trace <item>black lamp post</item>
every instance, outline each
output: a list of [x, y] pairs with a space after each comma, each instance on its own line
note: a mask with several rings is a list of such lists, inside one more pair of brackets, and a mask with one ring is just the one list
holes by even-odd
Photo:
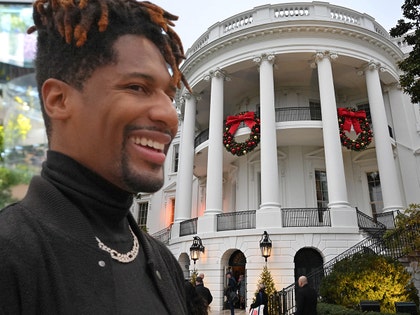
[[194, 270], [196, 270], [195, 267], [196, 262], [199, 258], [200, 254], [200, 252], [204, 253], [205, 249], [200, 238], [201, 237], [196, 236], [193, 238], [193, 242], [190, 248], [190, 256], [191, 258], [194, 262]]
[[265, 262], [267, 263], [267, 258], [271, 256], [272, 242], [269, 237], [268, 233], [265, 230], [260, 241], [260, 248], [262, 256], [265, 258]]

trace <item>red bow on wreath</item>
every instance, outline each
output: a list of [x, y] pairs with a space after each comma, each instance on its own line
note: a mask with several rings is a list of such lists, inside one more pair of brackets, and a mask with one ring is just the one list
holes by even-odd
[[366, 114], [364, 110], [360, 110], [356, 112], [348, 110], [349, 109], [343, 108], [338, 108], [338, 115], [343, 117], [344, 119], [343, 126], [343, 130], [350, 132], [352, 124], [356, 134], [359, 134], [362, 130], [360, 126], [359, 119], [364, 119], [366, 118]]
[[255, 116], [254, 118], [255, 113], [253, 112], [245, 112], [245, 113], [234, 116], [229, 116], [227, 117], [226, 126], [230, 126], [229, 131], [232, 135], [234, 135], [238, 128], [241, 122], [244, 122], [251, 130], [255, 123]]

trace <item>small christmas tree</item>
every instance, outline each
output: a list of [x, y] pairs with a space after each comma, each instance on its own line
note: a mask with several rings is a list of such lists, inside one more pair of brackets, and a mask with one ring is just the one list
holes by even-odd
[[[259, 280], [257, 284], [257, 289], [254, 296], [253, 302], [255, 302], [255, 297], [257, 294], [259, 290], [259, 286], [262, 282], [263, 283], [265, 287], [265, 293], [269, 296], [275, 294], [277, 291], [275, 287], [274, 281], [270, 272], [267, 267], [268, 266], [264, 266], [263, 270], [260, 276]], [[268, 305], [266, 306], [268, 309], [268, 314], [275, 314], [275, 310], [272, 310], [273, 306], [269, 304], [271, 304], [269, 298]]]
[[196, 283], [196, 279], [198, 275], [198, 272], [195, 270], [193, 270], [191, 274], [190, 281], [195, 288]]

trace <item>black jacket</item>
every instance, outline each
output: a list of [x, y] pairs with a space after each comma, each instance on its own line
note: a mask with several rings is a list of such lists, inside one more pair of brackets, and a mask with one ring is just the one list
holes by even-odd
[[202, 284], [197, 284], [195, 288], [197, 292], [200, 296], [202, 296], [205, 301], [207, 305], [210, 305], [213, 299], [212, 295], [209, 289]]
[[[111, 266], [111, 256], [99, 249], [91, 227], [81, 212], [49, 182], [42, 177], [38, 176], [33, 178], [26, 196], [22, 202], [10, 206], [0, 211], [0, 314], [14, 315], [51, 314], [57, 315], [106, 314], [113, 315], [118, 313], [114, 292], [112, 270], [100, 266], [97, 262], [105, 262], [106, 266]], [[133, 217], [129, 215], [128, 220], [139, 241], [146, 256], [148, 271], [162, 298], [162, 302], [171, 314], [183, 315], [187, 313], [183, 274], [178, 263], [166, 246], [139, 230]]]
[[268, 295], [266, 294], [264, 290], [260, 290], [256, 295], [255, 302], [251, 304], [251, 308], [253, 308], [257, 307], [261, 305], [264, 305], [263, 313], [264, 315], [268, 315]]
[[296, 309], [295, 315], [317, 315], [317, 292], [311, 287], [307, 284], [298, 289], [296, 295], [296, 305], [297, 311]]

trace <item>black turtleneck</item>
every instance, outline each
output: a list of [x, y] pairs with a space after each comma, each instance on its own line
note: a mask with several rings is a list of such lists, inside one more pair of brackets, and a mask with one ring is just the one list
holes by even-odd
[[[81, 212], [89, 222], [95, 235], [107, 246], [121, 253], [125, 253], [131, 250], [133, 245], [133, 238], [130, 231], [127, 216], [133, 201], [132, 194], [122, 190], [92, 171], [66, 155], [53, 151], [47, 151], [47, 161], [43, 164], [41, 176], [48, 180], [64, 194]], [[134, 262], [126, 263], [121, 263], [112, 259], [112, 269], [114, 280], [115, 292], [116, 301], [119, 306], [119, 314], [167, 314], [167, 311], [161, 302], [159, 295], [147, 271], [146, 262], [141, 243], [139, 253]]]

